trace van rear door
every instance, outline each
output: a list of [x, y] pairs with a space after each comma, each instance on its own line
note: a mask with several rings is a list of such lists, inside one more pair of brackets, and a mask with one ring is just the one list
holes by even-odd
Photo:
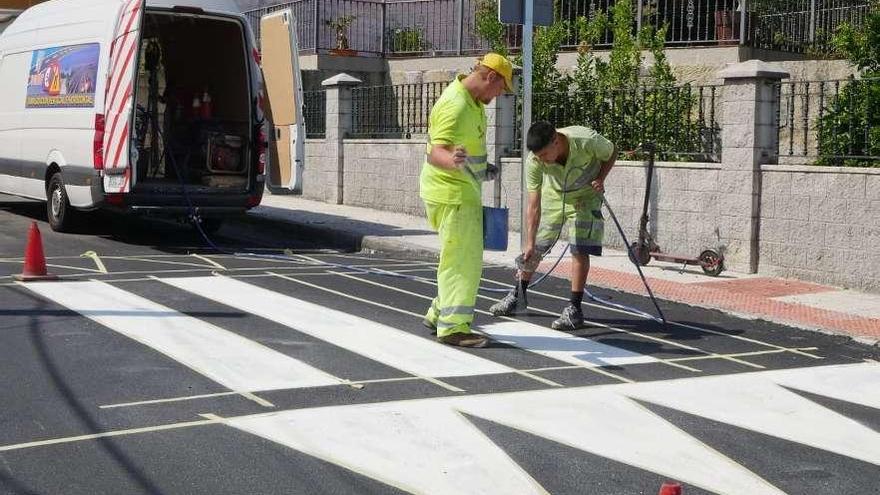
[[260, 28], [261, 34], [262, 64], [268, 99], [268, 113], [273, 126], [270, 150], [270, 165], [266, 183], [271, 191], [286, 190], [298, 194], [302, 193], [302, 180], [305, 150], [305, 136], [302, 87], [299, 63], [299, 54], [293, 15], [291, 9], [285, 9], [262, 16]]
[[118, 18], [110, 49], [107, 84], [105, 89], [104, 112], [103, 147], [102, 151], [104, 172], [103, 184], [105, 193], [128, 193], [131, 188], [132, 173], [130, 147], [133, 119], [134, 84], [138, 61], [141, 31], [145, 7], [145, 0], [124, 0], [124, 5]]

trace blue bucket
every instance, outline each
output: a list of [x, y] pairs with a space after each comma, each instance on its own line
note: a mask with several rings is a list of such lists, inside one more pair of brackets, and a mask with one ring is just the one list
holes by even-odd
[[506, 251], [508, 246], [508, 224], [509, 210], [506, 208], [499, 208], [483, 206], [483, 235], [484, 249], [494, 251]]

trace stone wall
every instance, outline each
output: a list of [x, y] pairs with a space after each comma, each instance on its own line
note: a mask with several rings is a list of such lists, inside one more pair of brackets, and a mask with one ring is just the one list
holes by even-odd
[[880, 180], [880, 170], [830, 167], [764, 165], [762, 169], [762, 186], [759, 242], [760, 250], [760, 271], [778, 276], [818, 281], [840, 286], [880, 292]]
[[[650, 231], [663, 252], [695, 257], [705, 248], [723, 251], [727, 267], [740, 272], [773, 274], [880, 293], [880, 187], [880, 170], [830, 167], [778, 165], [774, 118], [776, 102], [772, 82], [788, 76], [780, 67], [753, 61], [729, 67], [715, 76], [723, 81], [721, 122], [722, 142], [721, 163], [657, 162], [648, 210]], [[351, 124], [351, 89], [358, 83], [352, 78], [339, 76], [327, 81], [327, 140], [306, 140], [307, 157], [304, 184], [306, 198], [419, 215], [424, 213], [418, 194], [418, 176], [423, 162], [425, 135], [406, 140], [370, 140], [345, 138]], [[501, 165], [501, 180], [483, 184], [484, 204], [509, 207], [512, 229], [519, 231], [521, 161], [517, 158], [500, 158], [513, 143], [513, 98], [503, 97], [487, 107], [489, 126], [487, 133], [490, 161]], [[620, 160], [607, 179], [607, 197], [630, 242], [635, 241], [644, 198], [646, 166], [641, 162]], [[606, 212], [606, 245], [623, 249], [624, 243]]]

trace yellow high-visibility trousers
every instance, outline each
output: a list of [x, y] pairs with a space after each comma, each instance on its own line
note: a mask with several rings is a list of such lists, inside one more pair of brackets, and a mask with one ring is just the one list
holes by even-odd
[[441, 243], [440, 259], [437, 276], [437, 294], [426, 314], [425, 318], [436, 325], [438, 338], [460, 332], [467, 333], [473, 320], [475, 303], [482, 273], [483, 255], [482, 208], [480, 203], [449, 204], [425, 202], [427, 217], [432, 228], [438, 232]]

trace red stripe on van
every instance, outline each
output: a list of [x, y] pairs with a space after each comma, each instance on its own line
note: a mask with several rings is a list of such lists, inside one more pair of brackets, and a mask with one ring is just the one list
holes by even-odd
[[[109, 112], [110, 106], [115, 101], [116, 93], [115, 89], [111, 90], [111, 88], [116, 88], [118, 89], [119, 82], [122, 77], [117, 71], [117, 66], [121, 63], [120, 60], [123, 57], [118, 57], [113, 60], [113, 69], [111, 70], [109, 79], [110, 83], [107, 85], [105, 103], [106, 101], [106, 107]], [[127, 33], [116, 40], [121, 51], [123, 47], [127, 46], [127, 42], [131, 34]]]
[[[114, 38], [117, 39], [122, 35], [129, 32], [140, 9], [140, 2], [138, 1], [136, 6], [132, 9], [130, 1], [125, 8], [127, 12], [128, 18], [127, 20], [123, 19], [116, 27], [114, 34]], [[126, 28], [122, 29], [119, 29], [124, 22]], [[114, 53], [111, 47], [111, 58]]]
[[[119, 58], [115, 57], [118, 45], [124, 46], [126, 38], [130, 38], [129, 33], [130, 29], [140, 10], [140, 0], [132, 0], [125, 6], [128, 13], [128, 18], [125, 26], [124, 30], [120, 31], [121, 22], [117, 27], [114, 33], [114, 40], [111, 46], [111, 51], [110, 56], [113, 63], [110, 73], [110, 81], [114, 81], [114, 76], [118, 77], [117, 69], [119, 64]], [[109, 83], [105, 95], [105, 109], [110, 110], [106, 103], [111, 85]], [[131, 5], [134, 1], [138, 3], [132, 10]]]
[[[120, 112], [116, 112], [112, 114], [112, 123], [110, 127], [110, 131], [107, 135], [106, 157], [110, 156], [114, 148], [114, 144], [117, 144], [116, 137], [116, 129], [119, 122], [119, 118], [122, 113]], [[126, 94], [123, 99], [124, 102], [129, 99], [132, 90], [130, 86], [126, 92]], [[109, 167], [114, 168], [118, 165], [114, 159], [114, 161], [105, 162]], [[118, 153], [112, 155], [118, 157]]]
[[121, 134], [118, 140], [119, 145], [116, 149], [113, 162], [114, 164], [118, 163], [120, 153], [123, 147], [124, 142], [128, 136], [128, 124], [127, 121], [121, 132]]
[[[116, 72], [116, 82], [110, 102], [110, 110], [112, 113], [115, 108], [122, 109], [123, 105], [116, 106], [116, 96], [118, 93], [119, 88], [122, 81], [128, 78], [127, 71], [134, 54], [136, 43], [129, 40], [129, 44], [128, 51], [125, 57], [125, 61], [120, 72]], [[133, 36], [131, 38], [137, 38]]]
[[124, 176], [123, 184], [121, 186], [119, 191], [120, 193], [125, 192], [125, 191], [127, 187], [131, 176], [130, 172], [130, 168], [126, 168]]

